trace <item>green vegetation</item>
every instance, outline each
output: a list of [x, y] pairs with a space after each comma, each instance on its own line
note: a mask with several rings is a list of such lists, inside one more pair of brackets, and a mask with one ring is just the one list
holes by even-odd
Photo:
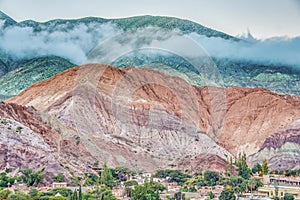
[[226, 189], [222, 191], [220, 196], [219, 199], [220, 200], [235, 200], [236, 198], [236, 197], [233, 190], [229, 189]]
[[[21, 176], [12, 178], [8, 177], [7, 174], [13, 171], [7, 168], [1, 175], [1, 179], [2, 187], [7, 187], [9, 182], [21, 181], [31, 188], [28, 194], [20, 192], [12, 193], [9, 190], [0, 188], [0, 200], [4, 199], [43, 200], [94, 200], [98, 199], [102, 200], [117, 200], [111, 190], [117, 186], [124, 185], [124, 195], [132, 199], [151, 200], [160, 199], [160, 195], [166, 188], [163, 184], [153, 181], [153, 176], [144, 179], [145, 183], [139, 186], [137, 180], [127, 180], [127, 175], [138, 175], [125, 167], [117, 167], [113, 169], [109, 168], [105, 163], [97, 174], [87, 173], [83, 177], [72, 177], [78, 181], [75, 192], [68, 188], [56, 188], [46, 192], [41, 192], [31, 186], [37, 186], [43, 180], [44, 174], [44, 167], [40, 170], [35, 171], [31, 169], [26, 169], [20, 170]], [[262, 165], [258, 163], [250, 170], [246, 163], [246, 154], [239, 156], [235, 163], [237, 171], [230, 173], [226, 173], [225, 176], [218, 172], [209, 170], [203, 173], [197, 173], [192, 176], [184, 173], [179, 170], [158, 170], [154, 176], [157, 178], [162, 178], [169, 182], [176, 182], [180, 187], [180, 192], [174, 194], [174, 197], [168, 197], [169, 200], [186, 199], [183, 192], [195, 192], [202, 187], [214, 189], [216, 185], [223, 185], [224, 188], [219, 198], [221, 200], [234, 200], [243, 193], [248, 192], [254, 193], [259, 187], [263, 186], [262, 182], [258, 179], [251, 177], [251, 173], [263, 173], [268, 171], [268, 165], [266, 160]], [[82, 192], [80, 183], [84, 180], [86, 186], [95, 186], [94, 191], [88, 192]], [[59, 173], [52, 178], [56, 181], [60, 181], [64, 180], [63, 174]], [[291, 176], [300, 172], [300, 170], [287, 170], [283, 172]], [[207, 194], [209, 199], [215, 198], [215, 195], [212, 191]], [[292, 199], [295, 197], [286, 193], [283, 199]], [[275, 192], [275, 196], [278, 196], [278, 186]], [[239, 173], [238, 176], [231, 175]], [[248, 175], [243, 177], [244, 174]]]
[[268, 173], [268, 164], [266, 160], [264, 160], [262, 164], [262, 173], [263, 175], [267, 175]]
[[[47, 57], [36, 58], [25, 60], [19, 61], [14, 65], [19, 67], [17, 69], [11, 68], [5, 71], [2, 77], [0, 74], [0, 100], [11, 97], [17, 95], [21, 91], [28, 87], [33, 83], [47, 79], [65, 70], [74, 66], [76, 66], [65, 59], [55, 56], [45, 56]], [[0, 71], [1, 74], [1, 68]]]
[[131, 193], [131, 197], [134, 199], [143, 200], [156, 200], [160, 199], [159, 194], [161, 191], [165, 190], [165, 187], [159, 183], [152, 182], [148, 182], [143, 185], [144, 186], [138, 186], [140, 185], [135, 186]]
[[283, 200], [294, 200], [295, 199], [293, 195], [291, 194], [286, 193], [284, 196]]
[[28, 194], [21, 192], [17, 192], [15, 193], [11, 193], [8, 198], [10, 200], [31, 200], [30, 196]]
[[84, 185], [87, 186], [92, 186], [96, 185], [98, 180], [98, 176], [96, 174], [90, 173], [85, 173], [84, 175], [85, 181]]
[[116, 183], [113, 178], [112, 174], [112, 170], [107, 167], [106, 163], [105, 164], [104, 162], [103, 169], [100, 173], [100, 184], [106, 185], [107, 186], [111, 188], [116, 185]]
[[252, 173], [254, 174], [258, 172], [260, 174], [262, 170], [262, 168], [261, 164], [257, 163], [256, 163], [252, 169]]
[[34, 200], [36, 200], [40, 199], [41, 195], [42, 197], [42, 193], [38, 191], [38, 190], [34, 188], [35, 189], [31, 189], [29, 192], [29, 196]]
[[218, 181], [220, 180], [220, 176], [218, 172], [212, 171], [206, 171], [204, 174], [204, 184], [208, 186], [213, 186], [217, 185]]
[[96, 199], [105, 200], [117, 200], [112, 194], [112, 192], [110, 188], [104, 185], [101, 185], [101, 187], [96, 189], [96, 191], [94, 192]]
[[210, 200], [213, 199], [214, 199], [215, 196], [213, 192], [212, 194], [211, 190], [209, 193], [208, 191], [208, 195]]
[[9, 190], [5, 189], [6, 190], [1, 190], [0, 193], [0, 199], [3, 200], [8, 198], [8, 197], [11, 193]]
[[22, 173], [21, 178], [22, 180], [28, 187], [33, 186], [38, 186], [38, 185], [44, 178], [44, 173], [45, 168], [42, 168], [42, 169], [35, 172], [31, 169], [24, 169], [19, 171]]
[[171, 182], [176, 182], [180, 185], [181, 185], [189, 178], [191, 178], [191, 176], [187, 174], [182, 173], [180, 170], [158, 170], [156, 174], [155, 173], [155, 177], [162, 178], [168, 178], [168, 181]]
[[7, 187], [13, 185], [15, 181], [17, 181], [21, 179], [18, 177], [11, 177], [7, 176], [7, 174], [9, 171], [8, 169], [8, 171], [0, 173], [0, 187]]
[[53, 179], [57, 182], [64, 182], [65, 178], [63, 174], [61, 173], [59, 173], [59, 174], [53, 177]]
[[251, 171], [247, 164], [246, 158], [246, 154], [242, 154], [244, 155], [239, 155], [239, 157], [236, 166], [237, 164], [238, 170], [238, 175], [245, 179], [249, 179], [251, 174]]

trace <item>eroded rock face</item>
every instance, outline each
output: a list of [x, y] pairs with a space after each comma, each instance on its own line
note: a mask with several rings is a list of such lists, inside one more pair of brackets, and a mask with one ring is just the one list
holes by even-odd
[[300, 166], [300, 120], [296, 120], [296, 121], [286, 128], [279, 131], [273, 134], [265, 140], [262, 146], [258, 152], [250, 156], [250, 160], [253, 165], [258, 162], [261, 163], [265, 159], [267, 159], [270, 167], [270, 169], [277, 169], [284, 170], [288, 169], [299, 168]]
[[[69, 177], [71, 176], [69, 168], [76, 174], [82, 174], [86, 168], [86, 165], [81, 163], [83, 161], [76, 159], [80, 157], [86, 162], [92, 163], [93, 158], [92, 157], [81, 144], [77, 144], [75, 138], [69, 137], [62, 139], [63, 127], [58, 121], [50, 120], [50, 117], [43, 116], [42, 120], [41, 114], [32, 107], [27, 108], [27, 107], [14, 104], [1, 102], [0, 105], [0, 160], [0, 170], [4, 170], [6, 168], [11, 168], [16, 173], [21, 169], [31, 168], [37, 170], [45, 167], [46, 179], [47, 181], [52, 180], [53, 176], [62, 173]], [[53, 128], [57, 128], [60, 127], [61, 131], [54, 130]]]
[[9, 119], [0, 117], [0, 169], [10, 168], [14, 170], [14, 173], [16, 173], [20, 170], [29, 168], [36, 169], [46, 168], [45, 171], [47, 175], [46, 178], [50, 179], [59, 172], [66, 174], [68, 174], [64, 168], [60, 166], [60, 164], [56, 157], [58, 156], [52, 148], [46, 143], [42, 137], [26, 126], [14, 120]]
[[286, 127], [300, 117], [300, 97], [277, 94], [264, 89], [248, 89], [236, 87], [225, 89], [213, 87], [196, 87], [188, 84], [180, 78], [167, 75], [148, 69], [138, 69], [134, 68], [120, 69], [105, 65], [90, 64], [70, 69], [47, 80], [34, 84], [18, 96], [6, 101], [28, 106], [32, 106], [38, 110], [46, 113], [56, 119], [73, 132], [65, 135], [72, 137], [80, 138], [79, 144], [83, 145], [93, 158], [111, 165], [124, 165], [148, 170], [171, 165], [182, 165], [179, 160], [185, 157], [209, 154], [215, 155], [219, 167], [230, 156], [234, 156], [241, 152], [245, 152], [249, 155], [258, 152], [265, 140], [275, 132]]

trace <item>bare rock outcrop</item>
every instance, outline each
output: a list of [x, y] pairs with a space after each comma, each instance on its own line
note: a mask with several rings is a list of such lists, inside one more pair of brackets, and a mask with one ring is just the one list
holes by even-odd
[[258, 162], [261, 163], [265, 158], [268, 161], [270, 169], [278, 169], [282, 170], [291, 169], [298, 169], [300, 166], [300, 120], [296, 120], [296, 121], [286, 128], [279, 131], [273, 134], [265, 140], [259, 151], [249, 157], [252, 164], [253, 165]]

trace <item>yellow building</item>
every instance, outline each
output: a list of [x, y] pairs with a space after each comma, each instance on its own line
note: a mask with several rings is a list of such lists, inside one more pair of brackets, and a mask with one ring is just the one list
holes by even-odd
[[268, 196], [272, 198], [276, 196], [276, 189], [277, 191], [277, 195], [279, 198], [284, 197], [284, 196], [286, 193], [291, 194], [296, 198], [300, 198], [300, 188], [295, 186], [280, 186], [268, 185], [270, 186], [266, 186], [258, 188], [258, 192], [259, 194], [263, 194]]

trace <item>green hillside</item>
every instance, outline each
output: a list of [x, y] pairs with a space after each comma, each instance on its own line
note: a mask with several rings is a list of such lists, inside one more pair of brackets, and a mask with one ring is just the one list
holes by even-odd
[[36, 82], [47, 79], [58, 73], [59, 73], [69, 68], [75, 66], [67, 60], [59, 57], [53, 56], [48, 57], [36, 58], [28, 60], [24, 60], [17, 63], [20, 67], [8, 73], [0, 78], [0, 95], [1, 100], [17, 95], [21, 91]]

